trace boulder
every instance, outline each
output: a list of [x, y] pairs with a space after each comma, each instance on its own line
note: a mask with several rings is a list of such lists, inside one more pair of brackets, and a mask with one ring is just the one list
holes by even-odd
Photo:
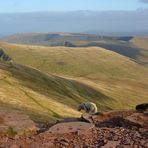
[[80, 133], [86, 132], [90, 129], [91, 129], [95, 126], [89, 123], [83, 122], [66, 122], [64, 123], [59, 123], [51, 127], [48, 131], [48, 132], [61, 134], [66, 133], [80, 132], [78, 133], [82, 132]]

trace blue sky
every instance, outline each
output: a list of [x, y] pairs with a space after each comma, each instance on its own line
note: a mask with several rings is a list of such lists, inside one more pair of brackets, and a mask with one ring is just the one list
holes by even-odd
[[83, 10], [92, 10], [96, 11], [107, 10], [135, 10], [141, 8], [147, 9], [148, 7], [148, 0], [0, 0], [0, 13], [11, 12], [26, 12], [45, 11], [64, 11]]

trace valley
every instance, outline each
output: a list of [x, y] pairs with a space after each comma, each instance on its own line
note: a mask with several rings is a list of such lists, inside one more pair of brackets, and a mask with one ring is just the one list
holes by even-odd
[[[36, 124], [47, 124], [63, 119], [79, 118], [82, 115], [77, 110], [78, 105], [83, 102], [94, 102], [97, 106], [99, 112], [117, 110], [115, 111], [123, 110], [134, 109], [137, 104], [146, 103], [148, 94], [148, 77], [147, 56], [146, 39], [130, 37], [120, 38], [114, 37], [100, 39], [96, 41], [79, 41], [75, 35], [72, 39], [76, 41], [71, 44], [67, 43], [63, 45], [54, 46], [33, 44], [18, 44], [1, 41], [0, 44], [0, 120], [3, 131], [13, 134], [18, 133], [18, 134], [27, 133], [32, 134], [38, 130]], [[9, 121], [9, 119], [14, 118], [14, 121]], [[2, 114], [6, 114], [5, 118], [3, 118]], [[91, 35], [89, 40], [93, 40]], [[20, 121], [18, 124], [15, 120]], [[71, 47], [72, 44], [76, 46]]]

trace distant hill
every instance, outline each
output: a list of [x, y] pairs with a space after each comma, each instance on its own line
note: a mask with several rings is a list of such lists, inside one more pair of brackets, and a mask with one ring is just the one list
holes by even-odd
[[122, 37], [107, 36], [94, 34], [90, 34], [74, 33], [26, 33], [22, 34], [17, 34], [9, 36], [3, 39], [5, 41], [12, 43], [30, 44], [48, 45], [53, 46], [59, 45], [63, 45], [64, 42], [70, 42], [74, 43], [80, 41], [90, 41], [107, 40], [113, 40], [128, 41], [133, 38], [132, 36]]
[[135, 37], [131, 39], [131, 43], [132, 43], [136, 46], [140, 48], [142, 48], [148, 50], [148, 37]]
[[108, 50], [110, 50], [116, 52], [120, 54], [128, 57], [134, 60], [139, 63], [144, 64], [148, 64], [148, 60], [146, 59], [148, 52], [147, 54], [148, 51], [145, 51], [145, 48], [140, 48], [143, 46], [138, 46], [138, 44], [133, 44], [135, 43], [131, 41], [133, 41], [135, 37], [129, 36], [117, 36], [108, 36], [92, 34], [69, 33], [68, 33], [28, 33], [24, 34], [18, 34], [10, 36], [2, 40], [10, 43], [25, 44], [39, 45], [52, 46], [56, 46], [75, 47], [92, 47], [90, 46], [102, 47]]

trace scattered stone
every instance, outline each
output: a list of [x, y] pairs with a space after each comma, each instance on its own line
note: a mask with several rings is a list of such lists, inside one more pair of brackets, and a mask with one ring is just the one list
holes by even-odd
[[129, 138], [125, 138], [123, 141], [123, 144], [126, 145], [130, 145], [131, 144], [131, 140]]
[[[40, 148], [46, 148], [50, 147], [57, 148], [95, 148], [148, 148], [148, 129], [146, 124], [147, 122], [147, 114], [143, 113], [139, 113], [135, 111], [121, 111], [119, 112], [109, 112], [94, 114], [88, 114], [82, 115], [83, 120], [81, 119], [67, 119], [60, 121], [52, 126], [45, 126], [45, 131], [26, 137], [16, 135], [15, 137], [0, 136], [0, 147], [16, 147], [20, 146], [23, 148], [33, 148], [31, 147]], [[39, 127], [44, 128], [44, 124]], [[83, 121], [85, 117], [85, 122]]]
[[64, 139], [62, 139], [58, 142], [64, 146], [68, 146], [69, 145], [68, 140]]
[[114, 148], [119, 145], [120, 141], [107, 141], [109, 142], [100, 148]]

